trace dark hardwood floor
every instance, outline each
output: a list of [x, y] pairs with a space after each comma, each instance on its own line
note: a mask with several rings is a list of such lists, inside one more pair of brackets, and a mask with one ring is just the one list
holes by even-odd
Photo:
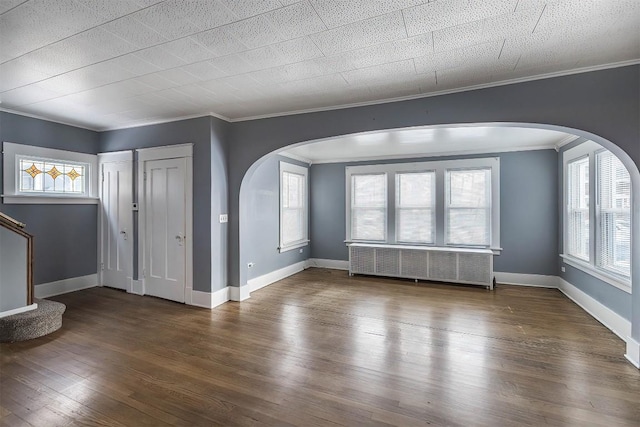
[[61, 331], [34, 341], [0, 345], [0, 425], [199, 426], [217, 425], [378, 426], [514, 426], [519, 425], [640, 426], [640, 372], [624, 359], [624, 343], [559, 292], [551, 289], [498, 286], [494, 293], [480, 288], [361, 277], [351, 278], [343, 271], [310, 269], [254, 293], [243, 303], [229, 302], [210, 311], [148, 297], [141, 297], [106, 288], [94, 288], [52, 298], [68, 305]]

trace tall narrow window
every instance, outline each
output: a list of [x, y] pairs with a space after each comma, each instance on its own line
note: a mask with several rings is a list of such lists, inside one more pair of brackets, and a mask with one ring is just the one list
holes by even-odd
[[590, 234], [589, 195], [589, 157], [584, 157], [571, 161], [567, 165], [567, 254], [584, 260], [589, 261]]
[[597, 195], [596, 216], [598, 220], [598, 242], [596, 256], [596, 263], [601, 268], [630, 278], [631, 254], [631, 186], [630, 175], [618, 158], [608, 151], [603, 151], [596, 154], [597, 171]]
[[385, 241], [386, 235], [387, 186], [387, 176], [385, 172], [381, 174], [374, 174], [352, 175], [351, 202], [351, 239], [355, 240], [378, 241]]
[[421, 243], [434, 243], [434, 214], [435, 172], [409, 172], [396, 174], [396, 238], [398, 242]]
[[308, 169], [284, 162], [280, 162], [280, 182], [281, 186], [280, 190], [280, 252], [284, 251], [302, 246], [308, 244], [308, 220], [307, 197], [307, 183]]
[[453, 170], [447, 170], [446, 177], [447, 191], [445, 215], [446, 231], [446, 243], [452, 245], [489, 246], [491, 233], [491, 169], [486, 167], [481, 169]]

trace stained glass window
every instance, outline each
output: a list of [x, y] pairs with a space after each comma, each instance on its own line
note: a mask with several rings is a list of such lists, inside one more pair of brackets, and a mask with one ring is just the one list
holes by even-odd
[[48, 193], [71, 194], [81, 195], [86, 193], [86, 180], [88, 165], [80, 163], [73, 163], [61, 161], [32, 158], [19, 158], [19, 191], [25, 193]]

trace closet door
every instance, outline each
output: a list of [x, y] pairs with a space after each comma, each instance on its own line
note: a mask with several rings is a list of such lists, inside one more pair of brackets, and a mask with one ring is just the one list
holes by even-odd
[[133, 197], [133, 155], [131, 151], [112, 153], [104, 153], [98, 155], [100, 196], [99, 215], [99, 255], [98, 276], [100, 285], [130, 291], [133, 274], [133, 213], [132, 209]]
[[145, 242], [144, 273], [146, 294], [185, 303], [186, 277], [186, 196], [186, 158], [175, 158], [173, 159], [151, 160], [144, 162], [145, 192], [144, 196], [145, 226], [144, 234]]

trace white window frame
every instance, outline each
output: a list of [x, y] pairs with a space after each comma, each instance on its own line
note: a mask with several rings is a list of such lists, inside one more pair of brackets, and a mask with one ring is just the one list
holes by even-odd
[[[596, 262], [597, 246], [600, 240], [597, 236], [599, 225], [599, 219], [596, 204], [597, 188], [596, 177], [596, 155], [606, 149], [591, 140], [563, 152], [563, 185], [562, 225], [563, 247], [560, 256], [564, 263], [580, 270], [608, 284], [631, 294], [631, 279], [614, 273], [598, 266]], [[569, 230], [568, 225], [568, 163], [583, 157], [589, 157], [589, 218], [589, 261], [567, 254], [568, 237]], [[631, 183], [631, 196], [633, 199], [633, 183]], [[632, 218], [631, 223], [633, 223], [633, 211], [631, 211]], [[635, 244], [632, 239], [631, 245]]]
[[[387, 173], [387, 193], [386, 238], [385, 242], [376, 241], [371, 243], [383, 243], [395, 245], [402, 245], [407, 244], [396, 239], [396, 188], [395, 177], [397, 173], [435, 171], [435, 231], [435, 243], [410, 243], [414, 246], [461, 247], [475, 248], [482, 247], [490, 249], [496, 254], [500, 253], [502, 249], [500, 245], [500, 161], [499, 157], [481, 158], [405, 163], [393, 163], [358, 166], [349, 166], [345, 167], [346, 213], [346, 230], [345, 243], [352, 243], [357, 242], [351, 239], [351, 179], [352, 175]], [[490, 244], [485, 246], [446, 245], [445, 240], [445, 174], [448, 169], [479, 169], [482, 168], [491, 168], [491, 223]]]
[[[471, 171], [484, 170], [489, 169], [491, 183], [493, 183], [493, 175], [491, 167], [466, 167], [464, 168], [447, 168], [445, 171], [445, 187], [444, 210], [444, 218], [445, 222], [444, 227], [444, 233], [445, 245], [457, 247], [461, 246], [468, 247], [486, 247], [485, 245], [479, 244], [462, 245], [454, 242], [449, 242], [448, 230], [449, 228], [449, 218], [448, 211], [452, 209], [464, 209], [466, 208], [451, 207], [450, 181], [448, 176], [449, 172]], [[489, 187], [489, 206], [483, 209], [488, 210], [489, 214], [486, 219], [487, 223], [486, 225], [489, 230], [489, 238], [491, 246], [493, 223], [492, 222], [494, 206], [493, 208], [492, 193], [493, 193], [492, 186]]]
[[[308, 245], [309, 243], [308, 227], [309, 223], [309, 189], [308, 168], [283, 161], [279, 161], [279, 222], [279, 245], [278, 249], [280, 253], [300, 248]], [[282, 191], [283, 185], [283, 175], [285, 172], [304, 176], [304, 182], [305, 192], [303, 200], [304, 200], [303, 221], [303, 238], [297, 241], [289, 243], [285, 245], [283, 241], [283, 195]]]
[[[97, 204], [99, 200], [98, 195], [98, 178], [97, 155], [19, 144], [8, 142], [3, 142], [3, 203], [8, 204]], [[20, 192], [19, 188], [20, 176], [19, 160], [24, 157], [63, 163], [80, 163], [86, 166], [85, 192], [81, 194], [42, 192]]]

